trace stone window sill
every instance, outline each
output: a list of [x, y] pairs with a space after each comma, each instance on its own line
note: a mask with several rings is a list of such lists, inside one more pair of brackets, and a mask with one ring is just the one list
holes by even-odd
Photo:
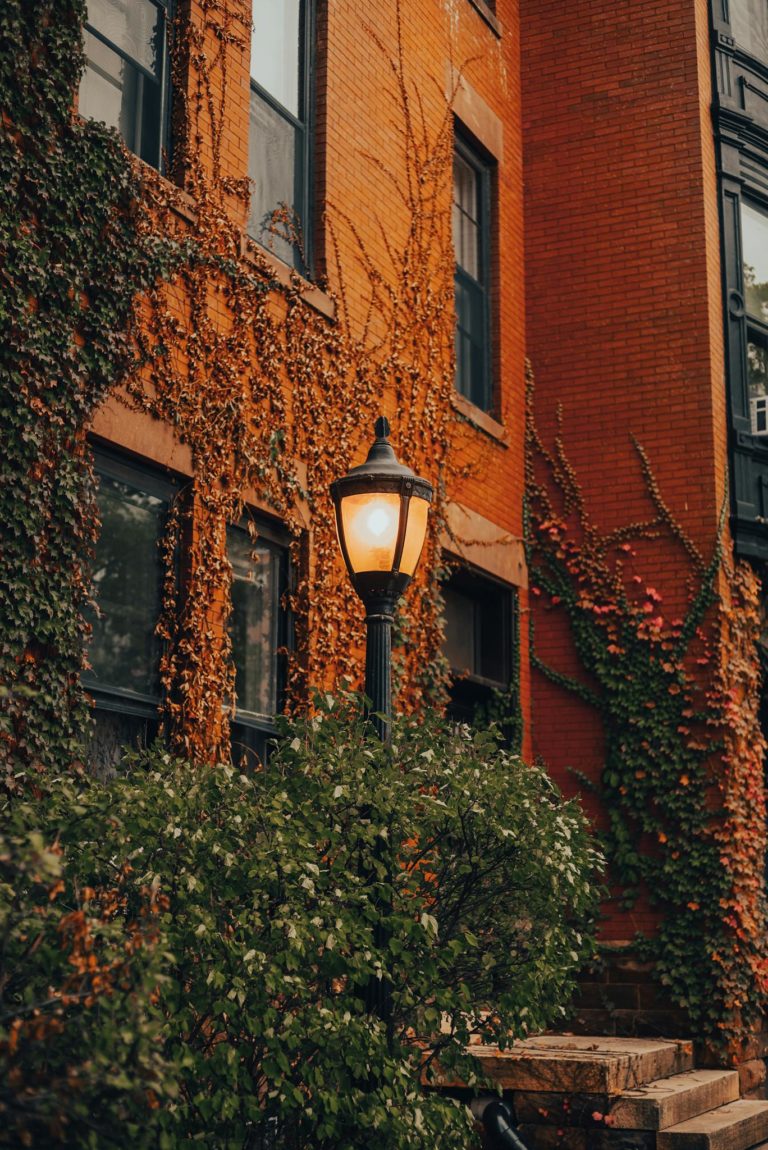
[[498, 443], [500, 447], [508, 448], [508, 443], [506, 431], [503, 425], [487, 413], [483, 411], [466, 398], [457, 392], [455, 392], [452, 399], [455, 410], [465, 419], [479, 430]]

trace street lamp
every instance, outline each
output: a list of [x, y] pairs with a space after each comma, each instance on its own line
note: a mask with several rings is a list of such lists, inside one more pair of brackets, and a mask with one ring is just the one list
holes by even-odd
[[432, 485], [398, 461], [388, 439], [390, 428], [387, 419], [381, 416], [375, 423], [375, 440], [364, 463], [331, 484], [340, 546], [353, 586], [365, 605], [367, 631], [365, 693], [371, 702], [371, 720], [381, 740], [387, 744], [390, 739], [391, 701], [391, 633], [396, 602], [406, 589], [416, 569], [426, 534], [428, 510], [432, 499]]

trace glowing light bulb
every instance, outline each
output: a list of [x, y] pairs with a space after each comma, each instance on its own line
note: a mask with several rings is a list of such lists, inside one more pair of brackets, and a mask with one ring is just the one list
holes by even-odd
[[388, 529], [390, 522], [390, 517], [385, 509], [379, 507], [371, 510], [367, 518], [367, 525], [368, 529], [374, 536], [379, 537]]

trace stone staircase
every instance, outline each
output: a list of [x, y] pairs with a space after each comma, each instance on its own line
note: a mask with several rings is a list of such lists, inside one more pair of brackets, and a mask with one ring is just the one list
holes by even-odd
[[514, 1111], [519, 1133], [529, 1150], [768, 1150], [768, 1101], [740, 1100], [737, 1071], [695, 1069], [692, 1042], [675, 1040], [542, 1036], [518, 1043], [505, 1053], [490, 1047], [475, 1047], [473, 1051], [481, 1060], [488, 1077], [501, 1086]]

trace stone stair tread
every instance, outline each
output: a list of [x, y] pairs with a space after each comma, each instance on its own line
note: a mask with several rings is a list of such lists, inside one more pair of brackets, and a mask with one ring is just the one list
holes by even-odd
[[724, 1105], [706, 1113], [698, 1115], [658, 1133], [657, 1138], [657, 1150], [749, 1150], [768, 1137], [768, 1102], [762, 1101], [741, 1100]]
[[704, 1070], [696, 1069], [653, 1081], [625, 1092], [610, 1106], [610, 1127], [621, 1129], [662, 1130], [737, 1100], [739, 1096], [739, 1076], [735, 1070]]
[[[471, 1046], [471, 1053], [479, 1059], [487, 1076], [505, 1090], [575, 1092], [614, 1096], [650, 1081], [674, 1075], [693, 1068], [692, 1042], [683, 1040], [551, 1035], [542, 1035], [515, 1043], [507, 1050], [477, 1045]], [[462, 1085], [442, 1077], [442, 1086]]]

